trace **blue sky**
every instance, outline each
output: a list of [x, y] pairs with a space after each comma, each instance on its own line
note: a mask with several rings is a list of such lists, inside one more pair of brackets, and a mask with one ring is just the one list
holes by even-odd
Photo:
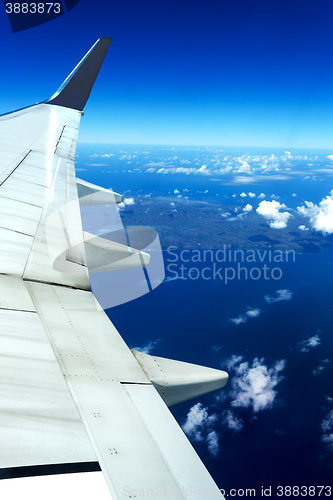
[[0, 82], [0, 111], [4, 112], [40, 101], [50, 96], [99, 36], [111, 36], [113, 41], [82, 121], [80, 142], [248, 146], [333, 148], [333, 80], [331, 22], [333, 15], [333, 4], [330, 0], [308, 1], [260, 0], [255, 1], [171, 0], [114, 1], [101, 0], [93, 4], [87, 0], [80, 0], [79, 4], [64, 16], [39, 27], [13, 34], [4, 10], [0, 14], [1, 60], [3, 77]]

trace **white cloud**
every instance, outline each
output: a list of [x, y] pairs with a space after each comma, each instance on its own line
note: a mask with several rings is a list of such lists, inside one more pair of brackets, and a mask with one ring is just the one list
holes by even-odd
[[249, 164], [245, 161], [241, 160], [239, 160], [241, 164], [241, 165], [236, 171], [240, 173], [251, 173], [251, 169]]
[[269, 201], [263, 200], [265, 201], [260, 202], [259, 206], [256, 210], [258, 213], [268, 220], [270, 227], [274, 228], [279, 229], [287, 227], [288, 218], [292, 215], [288, 212], [280, 212], [280, 209], [286, 208], [286, 205], [279, 202], [275, 200]]
[[198, 169], [198, 172], [202, 174], [210, 175], [210, 173], [207, 168], [206, 165], [204, 165]]
[[261, 310], [257, 308], [255, 309], [249, 309], [245, 314], [250, 318], [254, 318], [260, 315], [261, 311]]
[[321, 344], [320, 338], [317, 334], [313, 336], [298, 343], [299, 349], [300, 347], [301, 352], [309, 352], [310, 349], [316, 347]]
[[244, 316], [240, 315], [236, 318], [233, 318], [229, 320], [236, 325], [238, 325], [242, 323], [245, 323], [246, 322], [246, 318]]
[[333, 160], [333, 155], [328, 155], [327, 158], [331, 160]]
[[243, 211], [248, 212], [252, 211], [253, 209], [252, 205], [248, 204], [243, 208]]
[[222, 367], [225, 369], [229, 370], [228, 371], [232, 370], [235, 366], [236, 365], [242, 361], [244, 357], [240, 355], [233, 355], [225, 361], [224, 362]]
[[154, 349], [159, 342], [161, 342], [161, 339], [157, 339], [157, 340], [148, 342], [142, 346], [138, 346], [131, 348], [137, 351], [141, 352], [145, 354], [150, 354]]
[[134, 205], [135, 203], [134, 198], [132, 197], [128, 198], [124, 198], [123, 201], [125, 205]]
[[216, 431], [211, 431], [207, 436], [206, 440], [207, 444], [207, 447], [210, 454], [215, 457], [217, 456], [219, 449], [219, 436]]
[[[333, 410], [331, 410], [326, 416], [323, 420], [321, 424], [321, 428], [323, 432], [322, 441], [327, 444], [328, 444], [330, 448], [333, 448]], [[326, 399], [331, 400], [331, 397]]]
[[218, 450], [218, 437], [217, 433], [212, 434], [211, 427], [213, 423], [217, 421], [217, 414], [208, 415], [208, 408], [203, 407], [201, 403], [198, 403], [191, 407], [187, 415], [187, 418], [185, 422], [182, 426], [182, 428], [189, 438], [195, 441], [203, 441], [204, 439], [203, 433], [209, 433], [206, 437], [206, 441], [208, 445], [208, 449], [213, 456]]
[[324, 369], [328, 368], [328, 364], [330, 363], [329, 359], [325, 359], [321, 361], [317, 368], [313, 370], [313, 374], [315, 375], [319, 375]]
[[192, 173], [196, 174], [201, 170], [199, 169], [194, 168], [176, 167], [173, 166], [169, 167], [163, 167], [156, 171], [158, 172], [155, 173], [162, 174], [168, 174], [183, 173], [187, 175], [191, 174]]
[[326, 417], [322, 422], [321, 426], [322, 430], [326, 432], [332, 430], [333, 430], [333, 410], [331, 410]]
[[277, 297], [274, 297], [267, 295], [264, 296], [264, 300], [268, 303], [273, 303], [285, 300], [291, 300], [293, 295], [293, 292], [287, 289], [281, 289], [276, 292]]
[[277, 394], [275, 387], [283, 378], [280, 373], [285, 367], [286, 363], [285, 360], [279, 360], [270, 368], [264, 364], [264, 358], [254, 358], [251, 368], [248, 362], [243, 362], [234, 367], [235, 373], [231, 380], [232, 389], [230, 394], [232, 398], [231, 406], [236, 407], [252, 408], [255, 413], [261, 410], [268, 409], [272, 407]]
[[297, 197], [297, 194], [293, 193], [292, 196], [293, 197]]
[[243, 427], [244, 422], [241, 419], [234, 415], [234, 414], [231, 410], [227, 410], [222, 413], [222, 419], [223, 417], [222, 423], [226, 425], [229, 429], [233, 430], [236, 432], [240, 431]]
[[308, 228], [304, 225], [301, 225], [297, 228], [303, 231], [307, 231], [310, 229]]
[[174, 202], [170, 202], [171, 207], [172, 206], [175, 206], [175, 203]]
[[253, 198], [256, 197], [256, 194], [252, 192], [250, 192], [248, 193], [249, 197]]
[[233, 318], [229, 320], [231, 322], [236, 325], [238, 325], [246, 322], [248, 318], [254, 318], [260, 315], [261, 311], [259, 308], [253, 309], [249, 308], [245, 313], [246, 314], [240, 314], [237, 318]]
[[175, 189], [174, 192], [174, 194], [178, 194], [181, 192], [177, 189]]
[[258, 199], [262, 199], [265, 198], [266, 195], [264, 193], [260, 193], [260, 196], [259, 194]]
[[243, 192], [239, 195], [242, 197], [246, 197], [247, 196], [245, 192]]
[[323, 233], [333, 233], [333, 189], [328, 197], [327, 195], [318, 205], [311, 202], [305, 201], [306, 207], [297, 207], [298, 213], [307, 217], [309, 217], [312, 228]]

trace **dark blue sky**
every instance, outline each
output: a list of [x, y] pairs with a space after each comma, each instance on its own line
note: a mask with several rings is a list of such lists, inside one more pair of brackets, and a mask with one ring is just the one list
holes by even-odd
[[39, 27], [13, 34], [3, 7], [0, 15], [1, 31], [1, 63], [2, 67], [0, 111], [4, 112], [42, 100], [50, 96], [98, 37], [106, 36], [114, 39], [86, 110], [86, 114], [81, 127], [80, 142], [182, 144], [332, 148], [333, 138], [333, 100], [332, 31], [333, 5], [330, 0], [308, 1], [261, 0], [251, 1], [184, 0], [96, 1], [80, 0], [79, 4], [64, 16]]

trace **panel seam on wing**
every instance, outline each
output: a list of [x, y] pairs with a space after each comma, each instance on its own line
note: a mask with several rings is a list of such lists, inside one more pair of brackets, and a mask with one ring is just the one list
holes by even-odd
[[[27, 153], [25, 154], [21, 160], [20, 159], [18, 163], [11, 171], [11, 165], [17, 161], [17, 158], [10, 164], [5, 174], [6, 175], [8, 171], [10, 171], [9, 172], [5, 179], [0, 182], [0, 186], [2, 186], [8, 179], [13, 173], [24, 161], [30, 153], [31, 153], [32, 149], [29, 149]], [[21, 153], [21, 155], [19, 157], [23, 155]]]

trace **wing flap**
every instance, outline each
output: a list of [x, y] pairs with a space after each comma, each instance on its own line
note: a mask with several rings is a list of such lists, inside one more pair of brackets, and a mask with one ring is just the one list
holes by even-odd
[[[78, 412], [69, 391], [34, 305], [22, 279], [3, 275], [0, 282], [0, 356], [1, 376], [0, 439], [1, 445], [0, 468], [75, 462], [97, 461]], [[0, 470], [0, 477], [4, 477], [5, 473]]]
[[110, 190], [85, 181], [81, 179], [77, 178], [77, 182], [78, 194], [80, 202], [80, 206], [85, 206], [102, 205], [120, 203], [122, 202], [122, 195], [121, 195]]
[[86, 255], [88, 268], [90, 273], [107, 272], [111, 271], [145, 267], [148, 266], [150, 258], [149, 254], [114, 241], [98, 237], [84, 231], [84, 238]]
[[[159, 488], [172, 490], [185, 497], [182, 489], [192, 487], [193, 496], [199, 497], [199, 488], [216, 488], [215, 484], [161, 398], [116, 330], [90, 292], [52, 285], [31, 282], [27, 285], [36, 308], [58, 359], [69, 388], [80, 413], [114, 499], [124, 497], [127, 487], [154, 491], [157, 497]], [[193, 487], [197, 489], [196, 495]]]

